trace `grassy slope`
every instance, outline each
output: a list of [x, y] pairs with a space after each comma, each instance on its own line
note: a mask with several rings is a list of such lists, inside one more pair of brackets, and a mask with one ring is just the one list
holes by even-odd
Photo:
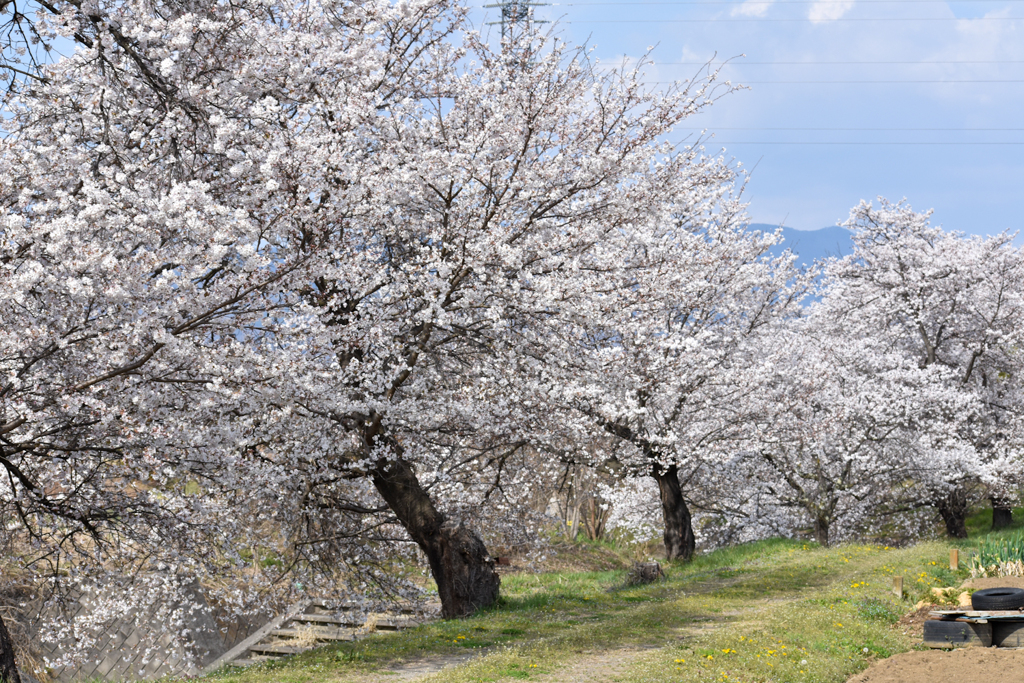
[[[950, 543], [929, 542], [905, 550], [856, 545], [827, 549], [794, 541], [771, 540], [718, 551], [688, 564], [667, 567], [667, 580], [647, 587], [624, 588], [622, 571], [519, 574], [504, 576], [502, 604], [468, 620], [429, 624], [406, 632], [323, 648], [277, 663], [216, 674], [217, 683], [250, 683], [276, 681], [284, 683], [385, 679], [388, 665], [405, 660], [455, 655], [476, 649], [480, 656], [432, 676], [431, 681], [455, 683], [531, 679], [548, 682], [593, 652], [656, 646], [631, 658], [620, 678], [625, 681], [842, 681], [874, 659], [916, 646], [891, 625], [933, 586], [959, 585], [967, 571], [950, 572], [947, 565]], [[902, 575], [908, 596], [899, 601], [889, 592], [894, 575]]]
[[[969, 535], [972, 539], [981, 536], [987, 535], [991, 528], [992, 520], [992, 508], [986, 506], [968, 517], [966, 521]], [[1019, 507], [1013, 509], [1013, 522], [1010, 528], [1009, 528], [995, 535], [1003, 535], [1024, 528], [1024, 507]]]

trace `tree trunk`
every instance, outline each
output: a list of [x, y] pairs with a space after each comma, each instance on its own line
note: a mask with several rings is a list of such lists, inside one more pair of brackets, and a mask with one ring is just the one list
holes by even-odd
[[14, 647], [11, 637], [1, 617], [0, 619], [0, 683], [21, 683], [21, 681], [15, 660]]
[[999, 530], [1011, 526], [1012, 522], [1012, 508], [1011, 504], [996, 497], [990, 497], [993, 512], [992, 519], [992, 530]]
[[945, 524], [948, 535], [954, 538], [967, 539], [966, 520], [968, 508], [966, 491], [958, 487], [949, 492], [937, 501], [936, 506]]
[[427, 492], [422, 488], [410, 463], [402, 458], [399, 444], [391, 444], [398, 455], [397, 460], [381, 462], [372, 473], [372, 480], [377, 490], [413, 539], [427, 555], [432, 575], [438, 588], [444, 618], [466, 617], [496, 601], [499, 593], [500, 579], [481, 539], [475, 532], [463, 525], [447, 519], [436, 507]]
[[817, 517], [814, 524], [814, 533], [815, 539], [821, 546], [826, 547], [830, 546], [829, 539], [829, 533], [830, 529], [828, 521]]
[[695, 552], [695, 537], [693, 532], [691, 515], [682, 496], [677, 467], [673, 465], [663, 470], [660, 465], [654, 465], [651, 474], [658, 483], [665, 527], [663, 535], [667, 560], [676, 560], [691, 561]]

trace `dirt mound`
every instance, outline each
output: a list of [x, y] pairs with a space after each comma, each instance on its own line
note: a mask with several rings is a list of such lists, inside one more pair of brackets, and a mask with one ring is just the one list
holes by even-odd
[[951, 609], [957, 609], [956, 605], [925, 604], [919, 608], [901, 617], [896, 626], [902, 633], [910, 637], [912, 640], [920, 642], [923, 637], [923, 624], [929, 617], [930, 612], [934, 610]]
[[964, 648], [952, 651], [938, 650], [907, 652], [876, 662], [863, 672], [849, 679], [847, 683], [934, 683], [938, 681], [955, 681], [959, 683], [992, 683], [996, 681], [1024, 681], [1024, 649], [1011, 650], [995, 648]]
[[983, 589], [994, 588], [1008, 587], [1024, 589], [1024, 577], [981, 577], [977, 578], [967, 579], [962, 586], [964, 589], [971, 588], [979, 590]]

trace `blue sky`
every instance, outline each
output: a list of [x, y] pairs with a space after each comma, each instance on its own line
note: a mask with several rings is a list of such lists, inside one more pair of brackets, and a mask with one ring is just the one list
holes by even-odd
[[[711, 152], [722, 150], [752, 172], [746, 194], [752, 220], [808, 230], [836, 224], [862, 199], [906, 197], [917, 210], [935, 209], [933, 221], [948, 229], [981, 234], [1024, 229], [1020, 200], [1024, 182], [1024, 0], [942, 2], [931, 0], [794, 0], [602, 2], [558, 3], [536, 8], [536, 17], [556, 21], [563, 36], [574, 42], [588, 41], [603, 64], [638, 58], [651, 45], [656, 66], [646, 76], [653, 84], [691, 77], [705, 60], [728, 61], [722, 77], [750, 88], [727, 95], [691, 121], [694, 135], [705, 126], [713, 136], [704, 146]], [[498, 18], [498, 10], [481, 8], [497, 0], [473, 0], [480, 29]]]

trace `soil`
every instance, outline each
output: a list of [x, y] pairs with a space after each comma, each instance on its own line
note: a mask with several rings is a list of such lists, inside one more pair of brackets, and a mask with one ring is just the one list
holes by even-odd
[[436, 673], [446, 668], [460, 665], [487, 653], [486, 649], [477, 651], [444, 656], [428, 657], [398, 664], [383, 672], [389, 681], [410, 681]]
[[543, 676], [538, 679], [541, 683], [613, 683], [620, 680], [622, 676], [633, 663], [643, 654], [652, 648], [638, 648], [620, 649], [586, 654], [566, 669], [553, 674]]
[[[953, 651], [935, 650], [907, 652], [876, 662], [863, 672], [849, 679], [847, 683], [933, 683], [937, 681], [954, 680], [958, 683], [991, 683], [995, 681], [1024, 681], [1024, 649], [980, 648], [962, 648]], [[940, 609], [956, 609], [956, 605], [934, 605], [928, 604], [902, 617], [896, 627], [915, 640], [922, 639], [923, 622], [928, 618], [929, 612]], [[962, 588], [979, 590], [988, 588], [1005, 587], [1024, 588], [1024, 577], [986, 577], [969, 579], [963, 583]]]
[[971, 588], [980, 590], [983, 589], [1008, 587], [1024, 589], [1024, 577], [984, 577], [980, 578], [967, 579], [961, 586], [966, 589]]
[[951, 609], [957, 609], [957, 605], [943, 605], [927, 604], [903, 616], [898, 622], [895, 627], [913, 640], [920, 642], [923, 638], [923, 624], [928, 618], [930, 612], [934, 610]]
[[869, 668], [850, 679], [846, 683], [935, 683], [939, 681], [955, 681], [959, 683], [992, 683], [996, 681], [1024, 681], [1024, 649], [978, 648], [946, 650], [915, 651], [899, 654], [872, 664]]

